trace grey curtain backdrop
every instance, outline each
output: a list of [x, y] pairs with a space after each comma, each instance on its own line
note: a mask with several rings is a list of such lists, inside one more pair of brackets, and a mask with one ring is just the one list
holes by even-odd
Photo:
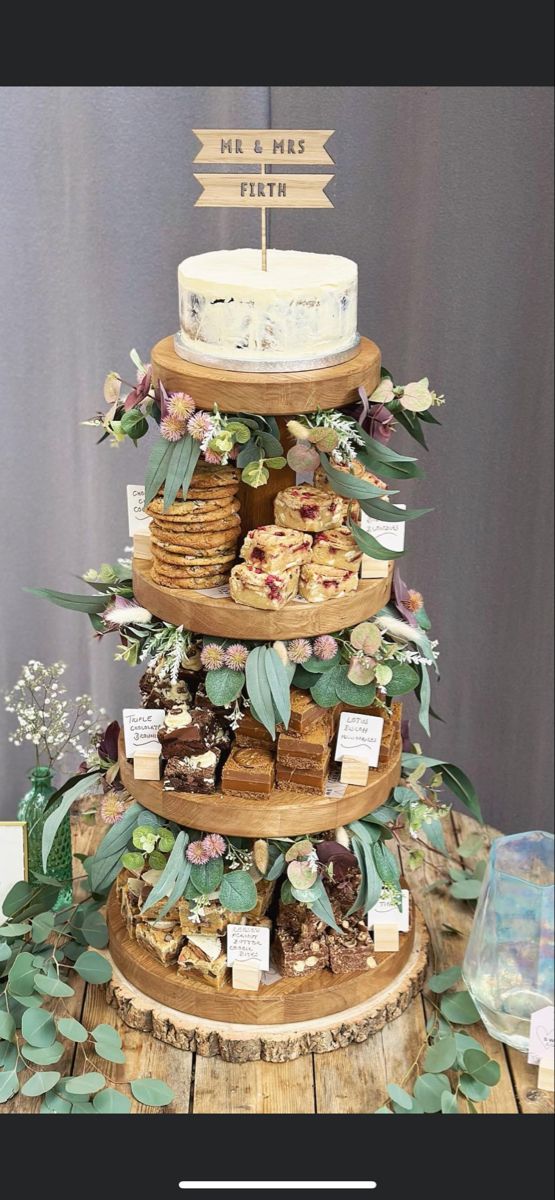
[[[488, 820], [506, 831], [550, 827], [552, 629], [550, 552], [552, 375], [551, 340], [552, 92], [539, 88], [10, 88], [1, 91], [0, 266], [3, 296], [1, 322], [3, 413], [1, 456], [4, 608], [1, 630], [2, 679], [9, 687], [28, 658], [67, 661], [70, 690], [87, 691], [114, 716], [137, 701], [136, 672], [113, 662], [114, 638], [95, 643], [86, 617], [54, 608], [22, 591], [28, 584], [75, 590], [77, 573], [120, 556], [127, 542], [125, 484], [143, 481], [147, 447], [97, 448], [95, 432], [79, 424], [102, 406], [102, 379], [111, 368], [131, 378], [128, 351], [135, 346], [146, 360], [153, 342], [177, 328], [176, 264], [191, 252], [258, 244], [258, 213], [194, 208], [194, 126], [327, 127], [337, 130], [330, 146], [336, 162], [332, 210], [271, 213], [270, 245], [344, 254], [359, 262], [359, 329], [381, 345], [384, 362], [400, 383], [426, 375], [447, 398], [441, 428], [430, 432], [425, 481], [405, 487], [403, 499], [435, 511], [408, 527], [404, 577], [423, 592], [441, 648], [441, 679], [432, 701], [446, 723], [434, 723], [426, 752], [457, 762], [475, 779]], [[27, 749], [8, 746], [2, 710], [0, 817], [12, 817], [31, 762]]]

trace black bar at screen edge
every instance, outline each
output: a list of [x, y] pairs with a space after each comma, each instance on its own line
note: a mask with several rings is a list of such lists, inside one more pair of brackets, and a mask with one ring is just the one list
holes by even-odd
[[553, 1194], [553, 1118], [539, 1115], [487, 1115], [453, 1121], [434, 1116], [398, 1117], [390, 1123], [376, 1115], [307, 1116], [100, 1116], [79, 1122], [72, 1116], [56, 1116], [55, 1120], [0, 1114], [0, 1154], [5, 1195], [12, 1199], [69, 1195], [75, 1200], [144, 1200], [204, 1196], [192, 1181], [183, 1191], [179, 1181], [234, 1180], [292, 1180], [337, 1182], [375, 1181], [377, 1186], [365, 1196], [377, 1200], [509, 1200]]

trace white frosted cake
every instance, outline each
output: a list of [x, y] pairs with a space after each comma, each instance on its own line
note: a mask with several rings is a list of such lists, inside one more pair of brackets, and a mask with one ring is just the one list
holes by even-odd
[[261, 269], [261, 250], [238, 249], [211, 252], [185, 259], [178, 267], [180, 319], [179, 347], [183, 354], [197, 360], [224, 360], [240, 368], [241, 363], [251, 363], [267, 369], [269, 364], [289, 364], [294, 369], [296, 363], [319, 361], [349, 351], [357, 344], [357, 264], [341, 256], [270, 249], [267, 253], [267, 271]]

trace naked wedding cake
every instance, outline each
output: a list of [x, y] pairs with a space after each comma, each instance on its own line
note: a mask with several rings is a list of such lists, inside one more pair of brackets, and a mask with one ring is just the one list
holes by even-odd
[[339, 360], [357, 345], [357, 264], [342, 256], [270, 249], [267, 254], [267, 270], [261, 270], [261, 252], [252, 248], [210, 252], [185, 259], [178, 267], [180, 330], [176, 347], [183, 356], [199, 362], [227, 362], [235, 370], [247, 363], [266, 371], [274, 364], [277, 370], [298, 364]]

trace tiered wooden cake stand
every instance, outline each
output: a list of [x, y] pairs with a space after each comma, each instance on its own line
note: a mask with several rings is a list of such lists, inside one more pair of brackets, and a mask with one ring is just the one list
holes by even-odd
[[[428, 955], [428, 935], [419, 912], [414, 910], [410, 931], [401, 935], [397, 953], [376, 953], [370, 969], [338, 977], [326, 969], [304, 979], [283, 979], [246, 994], [228, 985], [216, 990], [199, 980], [178, 976], [176, 968], [164, 966], [129, 937], [113, 892], [108, 904], [110, 953], [116, 969], [109, 993], [124, 1020], [178, 1046], [239, 1061], [261, 1057], [277, 1061], [362, 1040], [401, 1013], [423, 985]], [[201, 831], [256, 838], [314, 833], [350, 822], [384, 803], [400, 777], [401, 745], [397, 746], [388, 767], [371, 772], [367, 788], [348, 787], [342, 797], [276, 790], [265, 801], [164, 791], [162, 782], [136, 781], [121, 742], [119, 758], [123, 785], [143, 806], [164, 817]], [[362, 338], [358, 352], [347, 362], [317, 371], [273, 374], [236, 373], [186, 362], [174, 352], [172, 337], [156, 344], [151, 357], [155, 381], [161, 379], [167, 390], [191, 393], [197, 406], [211, 409], [216, 402], [222, 411], [271, 414], [277, 419], [283, 444], [288, 446], [287, 417], [319, 408], [342, 407], [356, 400], [361, 385], [370, 395], [380, 380], [380, 353], [374, 343]], [[136, 600], [160, 618], [200, 634], [262, 640], [286, 639], [332, 632], [371, 617], [388, 602], [392, 579], [361, 581], [357, 593], [320, 604], [292, 601], [281, 611], [264, 612], [196, 592], [163, 587], [152, 581], [148, 562], [136, 559], [132, 567]], [[241, 485], [241, 512], [244, 531], [272, 521], [274, 495], [295, 481], [289, 467], [271, 473], [267, 486], [257, 490]]]

